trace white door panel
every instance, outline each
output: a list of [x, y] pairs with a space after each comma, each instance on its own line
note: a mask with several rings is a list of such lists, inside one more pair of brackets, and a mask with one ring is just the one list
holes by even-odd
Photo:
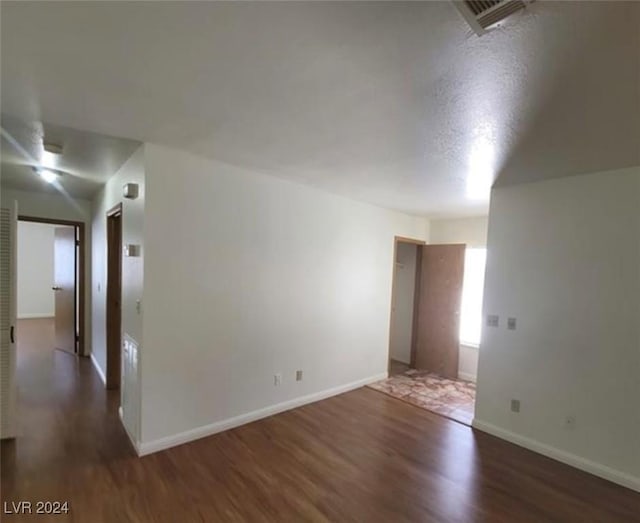
[[17, 399], [16, 366], [17, 353], [16, 349], [17, 337], [17, 327], [16, 323], [17, 309], [17, 202], [12, 209], [4, 208], [0, 209], [0, 438], [14, 438], [17, 434]]

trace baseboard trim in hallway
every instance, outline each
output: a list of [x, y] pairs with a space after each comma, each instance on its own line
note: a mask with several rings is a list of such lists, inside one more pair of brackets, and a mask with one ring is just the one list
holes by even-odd
[[476, 429], [555, 460], [589, 473], [622, 486], [626, 487], [632, 490], [640, 492], [640, 479], [625, 473], [600, 464], [535, 440], [501, 428], [495, 425], [474, 418], [472, 426]]
[[105, 386], [106, 388], [106, 378], [102, 370], [96, 360], [93, 353], [90, 356], [93, 365], [101, 380]]
[[132, 436], [124, 423], [122, 405], [118, 409], [118, 413], [120, 421], [125, 432], [137, 455], [141, 456], [139, 444]]
[[478, 382], [477, 381], [477, 376], [473, 374], [461, 372], [458, 372], [458, 379], [466, 381], [470, 381], [474, 383]]
[[350, 383], [303, 396], [240, 415], [172, 435], [147, 442], [142, 442], [135, 446], [139, 456], [147, 455], [212, 435], [286, 411], [338, 395], [367, 385], [374, 382], [387, 378], [388, 374], [385, 372]]

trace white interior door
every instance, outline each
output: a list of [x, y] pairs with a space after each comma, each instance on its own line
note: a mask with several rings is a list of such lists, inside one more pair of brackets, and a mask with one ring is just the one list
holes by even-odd
[[125, 333], [123, 334], [123, 357], [122, 362], [121, 395], [122, 421], [132, 440], [138, 441], [139, 437], [139, 429], [138, 394], [137, 390], [138, 376], [138, 345], [136, 341]]
[[0, 438], [14, 438], [17, 433], [17, 398], [16, 365], [17, 353], [16, 349], [17, 335], [16, 317], [17, 313], [17, 203], [11, 208], [0, 208]]

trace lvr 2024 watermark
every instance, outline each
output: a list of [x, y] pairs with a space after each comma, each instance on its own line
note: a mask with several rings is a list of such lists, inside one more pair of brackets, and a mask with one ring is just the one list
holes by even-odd
[[68, 501], [38, 501], [34, 502], [21, 500], [19, 501], [5, 501], [3, 504], [3, 514], [46, 514], [50, 515], [61, 514], [67, 514], [70, 510]]

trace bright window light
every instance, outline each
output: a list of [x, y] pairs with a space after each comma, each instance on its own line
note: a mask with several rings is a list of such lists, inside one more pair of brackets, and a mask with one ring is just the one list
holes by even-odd
[[486, 259], [486, 249], [482, 248], [467, 248], [465, 251], [465, 262], [459, 335], [461, 344], [473, 346], [479, 346], [481, 337], [482, 315], [482, 305]]
[[489, 140], [482, 140], [473, 144], [469, 159], [469, 171], [467, 175], [466, 186], [466, 195], [469, 200], [488, 200], [490, 196], [491, 188], [493, 181], [495, 158], [494, 148], [492, 144]]

